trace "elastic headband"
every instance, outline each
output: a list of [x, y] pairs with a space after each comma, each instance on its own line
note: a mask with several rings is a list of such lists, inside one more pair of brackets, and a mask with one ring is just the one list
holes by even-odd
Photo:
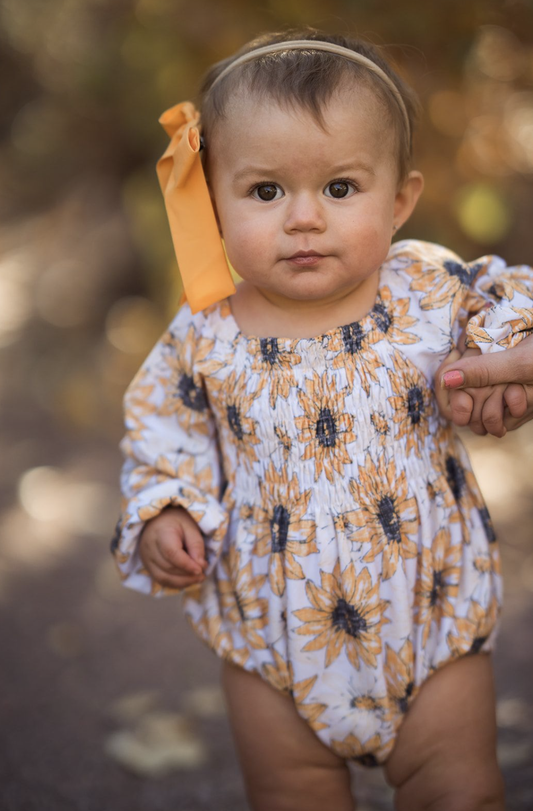
[[244, 64], [267, 55], [294, 50], [310, 50], [328, 52], [348, 59], [356, 63], [361, 64], [380, 78], [387, 86], [394, 96], [402, 113], [407, 133], [410, 139], [410, 121], [404, 101], [397, 87], [387, 74], [374, 62], [361, 54], [346, 47], [320, 40], [294, 40], [277, 43], [254, 49], [242, 55], [230, 63], [214, 80], [208, 92], [221, 80], [237, 67]]

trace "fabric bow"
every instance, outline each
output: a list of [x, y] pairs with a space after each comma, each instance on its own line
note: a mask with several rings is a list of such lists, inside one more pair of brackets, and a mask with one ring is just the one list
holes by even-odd
[[157, 163], [157, 175], [164, 198], [175, 252], [183, 284], [184, 293], [193, 314], [221, 300], [235, 292], [235, 286], [229, 269], [210, 197], [200, 156], [199, 113], [191, 102], [186, 101], [171, 107], [162, 114], [158, 120], [171, 139], [167, 149]]

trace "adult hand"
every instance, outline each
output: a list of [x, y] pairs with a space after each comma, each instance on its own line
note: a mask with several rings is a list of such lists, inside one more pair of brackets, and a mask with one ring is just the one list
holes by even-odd
[[[474, 350], [467, 350], [459, 360], [459, 353], [453, 352], [436, 373], [437, 397], [442, 414], [461, 426], [467, 424], [477, 433], [491, 433], [500, 437], [508, 430], [514, 430], [533, 418], [533, 336], [529, 336], [512, 349], [483, 355]], [[470, 397], [481, 394], [481, 390], [485, 390], [484, 403], [476, 410]], [[439, 393], [439, 383], [443, 387]]]

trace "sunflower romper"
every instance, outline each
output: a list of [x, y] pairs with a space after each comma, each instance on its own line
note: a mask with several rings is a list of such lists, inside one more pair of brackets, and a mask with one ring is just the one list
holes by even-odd
[[411, 239], [395, 243], [381, 268], [377, 301], [366, 317], [311, 339], [258, 338], [242, 335], [232, 315], [228, 299], [194, 315], [185, 303], [140, 369], [125, 395], [126, 434], [121, 443], [123, 507], [112, 546], [125, 586], [157, 596], [171, 591], [153, 583], [138, 557], [138, 539], [145, 522], [170, 505], [187, 508], [204, 535], [208, 565], [205, 582], [181, 590], [185, 614], [195, 632], [218, 656], [260, 675], [275, 688], [291, 696], [297, 710], [323, 742], [340, 755], [367, 765], [383, 763], [391, 752], [399, 726], [419, 687], [434, 671], [456, 657], [493, 649], [502, 595], [499, 552], [490, 519], [465, 452], [451, 425], [439, 415], [432, 387], [436, 371], [467, 325], [467, 344], [488, 352], [506, 349], [533, 332], [533, 269], [523, 266], [508, 268], [501, 258], [489, 256], [468, 264], [444, 247]]

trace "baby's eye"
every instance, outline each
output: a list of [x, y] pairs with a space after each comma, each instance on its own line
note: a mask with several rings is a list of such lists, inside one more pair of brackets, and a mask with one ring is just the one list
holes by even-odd
[[252, 196], [263, 201], [271, 201], [280, 198], [283, 194], [282, 190], [277, 184], [271, 183], [266, 183], [255, 186], [252, 192]]
[[336, 180], [328, 184], [324, 190], [324, 193], [328, 196], [338, 199], [346, 197], [358, 190], [353, 182], [345, 180]]

